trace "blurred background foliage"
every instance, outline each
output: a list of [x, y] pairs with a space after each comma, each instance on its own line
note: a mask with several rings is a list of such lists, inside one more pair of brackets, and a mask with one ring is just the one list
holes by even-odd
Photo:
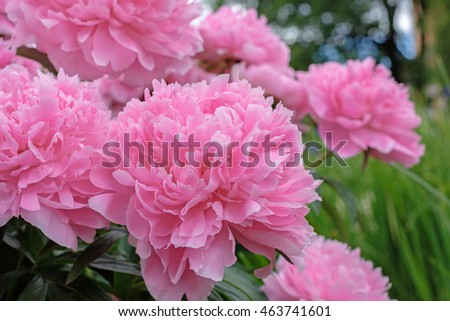
[[348, 0], [342, 1], [316, 0], [248, 0], [244, 1], [232, 0], [205, 0], [213, 9], [224, 4], [234, 4], [256, 8], [259, 13], [267, 17], [273, 29], [292, 47], [292, 67], [299, 70], [306, 70], [311, 63], [319, 63], [327, 61], [344, 61], [348, 59], [362, 59], [369, 56], [376, 57], [378, 61], [389, 67], [397, 80], [414, 84], [417, 88], [423, 88], [430, 80], [438, 80], [436, 58], [441, 56], [448, 70], [450, 66], [450, 38], [447, 31], [450, 26], [450, 0]]

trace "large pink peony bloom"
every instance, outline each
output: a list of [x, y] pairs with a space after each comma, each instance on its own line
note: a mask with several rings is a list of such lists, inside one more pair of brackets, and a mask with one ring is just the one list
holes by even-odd
[[327, 139], [326, 144], [332, 150], [343, 141], [347, 141], [344, 147], [339, 150], [339, 155], [344, 158], [351, 157], [363, 151], [367, 151], [372, 156], [388, 162], [399, 162], [409, 167], [417, 164], [424, 151], [424, 146], [419, 144], [421, 138], [413, 131], [420, 123], [420, 118], [415, 112], [413, 103], [409, 100], [407, 88], [395, 82], [388, 69], [381, 65], [376, 65], [373, 59], [369, 58], [363, 61], [349, 61], [346, 66], [332, 62], [321, 65], [312, 66], [307, 77], [307, 88], [310, 106], [313, 116], [318, 123], [319, 133], [325, 141], [327, 131], [333, 133], [333, 139]]
[[[303, 250], [309, 243], [312, 230], [305, 218], [309, 208], [305, 205], [319, 198], [314, 189], [319, 185], [298, 161], [302, 150], [300, 131], [290, 121], [292, 113], [280, 104], [273, 110], [272, 99], [264, 98], [262, 89], [253, 89], [246, 81], [228, 83], [228, 76], [218, 76], [209, 85], [205, 82], [184, 86], [154, 82], [154, 95], [147, 93], [144, 101], [132, 100], [117, 118], [116, 127], [106, 159], [117, 163], [105, 163], [92, 171], [91, 180], [105, 192], [90, 199], [90, 206], [118, 224], [126, 224], [141, 260], [142, 273], [151, 294], [158, 299], [180, 300], [184, 294], [191, 300], [207, 298], [215, 282], [223, 278], [224, 268], [235, 263], [234, 249], [236, 241], [251, 251], [264, 255], [273, 261], [277, 249], [300, 264], [303, 256]], [[167, 149], [167, 144], [174, 142], [174, 136], [185, 146], [178, 153], [175, 148]], [[262, 143], [270, 133], [273, 146], [265, 152]], [[265, 275], [271, 271], [270, 266], [257, 275]], [[272, 163], [264, 161], [270, 155]], [[123, 161], [117, 162], [119, 154]], [[217, 151], [219, 145], [223, 153]]]
[[123, 75], [124, 85], [132, 86], [149, 85], [154, 78], [163, 78], [167, 73], [176, 72], [182, 73], [191, 67], [190, 57], [202, 49], [202, 40], [197, 30], [190, 26], [191, 21], [201, 13], [201, 6], [186, 0], [163, 0], [145, 1], [133, 0], [127, 1], [105, 0], [84, 1], [78, 0], [26, 0], [22, 1], [11, 1], [7, 7], [8, 14], [17, 23], [15, 43], [19, 44], [35, 42], [39, 50], [47, 53], [53, 64], [58, 68], [62, 67], [68, 73], [72, 75], [78, 74], [82, 79], [91, 80], [107, 75], [116, 76]]
[[282, 69], [274, 65], [265, 64], [245, 66], [245, 64], [238, 64], [233, 68], [238, 77], [248, 80], [252, 85], [261, 87], [265, 90], [266, 94], [274, 97], [283, 103], [288, 108], [294, 111], [294, 122], [298, 122], [306, 116], [309, 112], [308, 103], [308, 99], [305, 87], [306, 85], [303, 81], [303, 73], [299, 72], [295, 72], [290, 68], [286, 68]]
[[351, 250], [346, 244], [333, 240], [327, 240], [319, 235], [307, 250], [305, 258], [305, 268], [301, 271], [295, 266], [280, 257], [277, 263], [277, 270], [264, 280], [263, 291], [270, 300], [283, 301], [308, 300], [347, 301], [378, 300], [390, 300], [387, 291], [390, 286], [388, 278], [382, 275], [380, 268], [373, 268], [372, 262], [363, 260], [360, 256], [360, 249]]
[[99, 158], [98, 150], [104, 142], [108, 127], [109, 115], [107, 111], [101, 108], [100, 95], [88, 84], [80, 83], [77, 78], [71, 78], [60, 72], [57, 78], [42, 74], [33, 79], [23, 66], [13, 65], [0, 70], [0, 225], [4, 225], [10, 218], [19, 216], [42, 230], [44, 234], [57, 243], [73, 249], [77, 249], [77, 236], [88, 242], [93, 240], [96, 229], [106, 227], [109, 222], [88, 207], [88, 198], [96, 193], [97, 189], [90, 183], [89, 174], [91, 168]]
[[249, 65], [252, 64], [270, 64], [284, 68], [289, 65], [290, 55], [289, 47], [276, 35], [272, 32], [267, 24], [267, 20], [264, 16], [259, 18], [255, 9], [234, 11], [228, 6], [223, 6], [218, 11], [207, 16], [200, 26], [200, 32], [204, 40], [204, 52], [198, 55], [198, 58], [211, 65], [209, 71], [213, 71], [218, 68], [227, 71], [226, 66], [222, 69], [221, 64], [233, 63], [237, 61], [242, 61]]

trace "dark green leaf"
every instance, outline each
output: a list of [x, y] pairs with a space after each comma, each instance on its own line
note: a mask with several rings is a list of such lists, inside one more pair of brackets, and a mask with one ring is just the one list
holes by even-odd
[[1, 227], [0, 228], [0, 242], [3, 241], [3, 238], [6, 231], [6, 225]]
[[29, 283], [21, 294], [18, 300], [23, 301], [41, 301], [45, 300], [47, 293], [48, 289], [48, 285], [46, 281], [40, 276], [36, 276], [36, 277], [32, 279], [30, 283]]
[[111, 301], [113, 296], [107, 292], [103, 289], [95, 282], [86, 277], [78, 277], [74, 282], [70, 284], [70, 288], [77, 292], [77, 299], [82, 300], [87, 300], [102, 301], [107, 300]]
[[223, 279], [233, 284], [239, 285], [253, 300], [265, 300], [264, 296], [260, 290], [260, 284], [256, 282], [258, 280], [254, 276], [252, 272], [247, 272], [241, 264], [238, 263], [233, 266], [225, 270], [225, 275]]
[[35, 262], [34, 258], [32, 256], [28, 251], [23, 249], [21, 244], [19, 240], [14, 236], [10, 233], [6, 232], [3, 238], [3, 241], [9, 246], [13, 248], [21, 253], [29, 260], [34, 264]]
[[52, 301], [70, 301], [76, 299], [74, 296], [74, 292], [71, 288], [60, 285], [53, 282], [49, 282], [48, 289], [48, 299]]
[[66, 284], [69, 284], [75, 280], [84, 270], [88, 265], [100, 257], [118, 240], [122, 238], [127, 234], [122, 231], [114, 230], [106, 233], [98, 238], [91, 244], [82, 252], [78, 256], [73, 265], [72, 269], [67, 277]]
[[10, 290], [11, 286], [17, 282], [26, 272], [25, 270], [15, 270], [0, 275], [0, 299], [2, 299], [5, 294]]
[[250, 270], [252, 271], [266, 266], [270, 263], [269, 261], [265, 256], [252, 253], [239, 244], [238, 244], [236, 248], [236, 255], [241, 263], [243, 264], [246, 269], [246, 270]]
[[244, 267], [238, 263], [232, 267], [226, 269], [224, 279], [220, 282], [217, 283], [212, 294], [209, 298], [211, 300], [218, 300], [218, 296], [223, 300], [236, 300], [240, 301], [259, 300], [266, 300], [260, 289], [258, 284], [254, 280], [254, 276], [246, 272]]
[[24, 240], [22, 244], [22, 247], [27, 250], [33, 258], [35, 262], [36, 261], [42, 249], [46, 243], [48, 239], [46, 238], [40, 230], [32, 226], [27, 226], [27, 229], [25, 231]]
[[56, 256], [51, 256], [45, 259], [44, 260], [41, 256], [39, 263], [39, 268], [44, 268], [60, 266], [67, 264], [71, 264], [76, 258], [76, 254], [70, 251], [66, 251]]
[[152, 301], [154, 300], [149, 293], [145, 284], [141, 276], [135, 276], [130, 274], [118, 273], [114, 273], [114, 282], [113, 280], [114, 289], [113, 293], [122, 300], [127, 301]]
[[107, 254], [105, 254], [90, 264], [90, 267], [109, 271], [122, 273], [129, 274], [137, 276], [142, 276], [138, 265], [127, 261], [123, 258], [119, 256], [115, 256]]
[[324, 182], [326, 184], [336, 191], [337, 193], [344, 202], [349, 212], [350, 216], [353, 220], [355, 220], [357, 215], [357, 210], [356, 199], [352, 192], [345, 186], [341, 183], [336, 180], [326, 177], [321, 177], [321, 178]]
[[208, 300], [211, 301], [223, 301], [224, 299], [221, 295], [219, 291], [215, 288], [214, 287], [211, 293], [208, 297]]
[[53, 240], [48, 240], [44, 246], [41, 249], [37, 259], [37, 262], [42, 262], [46, 256], [52, 253], [59, 245], [52, 241]]

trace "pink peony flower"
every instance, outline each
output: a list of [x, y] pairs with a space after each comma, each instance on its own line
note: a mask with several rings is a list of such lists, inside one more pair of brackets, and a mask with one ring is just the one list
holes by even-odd
[[198, 55], [198, 58], [212, 65], [209, 71], [214, 71], [214, 68], [218, 68], [222, 71], [229, 71], [226, 67], [222, 68], [220, 65], [225, 63], [244, 62], [248, 65], [255, 64], [271, 64], [285, 69], [289, 65], [290, 55], [290, 49], [279, 37], [272, 32], [267, 24], [267, 20], [264, 16], [259, 18], [255, 9], [251, 9], [247, 11], [241, 10], [236, 12], [227, 6], [223, 6], [217, 12], [209, 14], [201, 24], [199, 29], [204, 41], [204, 51]]
[[[132, 100], [119, 115], [109, 149], [105, 159], [116, 163], [105, 163], [90, 172], [93, 183], [104, 190], [102, 194], [91, 198], [89, 204], [108, 219], [119, 224], [126, 224], [141, 260], [142, 273], [150, 292], [156, 299], [177, 300], [186, 295], [189, 300], [205, 299], [215, 283], [223, 278], [224, 268], [233, 264], [236, 260], [234, 252], [236, 241], [251, 251], [264, 255], [273, 261], [277, 249], [300, 264], [305, 246], [309, 244], [312, 229], [305, 219], [308, 210], [307, 204], [319, 198], [315, 191], [319, 184], [299, 162], [302, 149], [301, 134], [290, 121], [292, 113], [280, 104], [273, 111], [271, 99], [265, 98], [261, 89], [254, 89], [245, 81], [228, 84], [228, 76], [218, 76], [209, 85], [205, 82], [185, 86], [155, 82], [153, 96], [147, 92], [144, 101]], [[175, 138], [185, 146], [178, 153], [175, 148], [166, 148]], [[266, 151], [261, 144], [271, 135], [272, 150]], [[270, 266], [257, 273], [261, 276], [270, 272]], [[264, 160], [270, 155], [273, 163]], [[289, 145], [282, 153], [282, 145]], [[212, 158], [203, 159], [211, 152]], [[121, 163], [115, 162], [120, 154]], [[249, 148], [242, 151], [243, 145]]]
[[37, 75], [42, 66], [37, 62], [33, 60], [19, 56], [15, 55], [11, 48], [9, 41], [5, 41], [0, 38], [0, 68], [3, 68], [11, 64], [16, 64], [20, 65], [24, 67], [33, 75]]
[[89, 1], [71, 0], [25, 0], [23, 1], [11, 1], [7, 7], [8, 14], [16, 23], [15, 43], [19, 45], [36, 43], [38, 49], [47, 54], [54, 65], [58, 68], [62, 67], [68, 73], [72, 75], [78, 74], [82, 79], [93, 80], [104, 75], [119, 76], [123, 75], [123, 83], [130, 87], [148, 85], [155, 78], [160, 78], [171, 72], [183, 72], [188, 70], [192, 64], [189, 58], [202, 49], [202, 40], [197, 30], [190, 26], [191, 21], [201, 13], [201, 6], [186, 0], [124, 1], [102, 0]]
[[199, 82], [204, 81], [210, 82], [217, 75], [213, 73], [209, 72], [205, 70], [200, 66], [199, 66], [197, 62], [194, 62], [194, 65], [184, 74], [175, 73], [170, 75], [164, 80], [169, 83], [173, 83], [176, 82], [183, 85], [186, 84], [190, 84]]
[[123, 82], [121, 78], [123, 77], [116, 78], [112, 78], [106, 75], [101, 78], [97, 79], [93, 81], [94, 85], [98, 88], [103, 98], [106, 105], [108, 106], [112, 113], [112, 117], [116, 117], [120, 111], [122, 111], [125, 106], [131, 99], [135, 98], [139, 98], [143, 97], [145, 88], [144, 86], [130, 87], [126, 86]]
[[247, 67], [243, 64], [234, 65], [239, 78], [248, 80], [252, 85], [261, 87], [265, 90], [266, 94], [274, 97], [281, 102], [288, 108], [294, 111], [294, 122], [298, 122], [302, 119], [309, 113], [307, 99], [307, 94], [305, 89], [305, 85], [302, 81], [302, 73], [298, 72], [297, 74], [290, 68], [281, 69], [274, 65], [265, 64], [259, 65], [252, 65]]
[[420, 118], [415, 112], [413, 103], [408, 99], [408, 91], [406, 87], [396, 82], [390, 75], [390, 71], [382, 65], [376, 65], [372, 57], [362, 61], [349, 61], [346, 66], [332, 62], [321, 65], [312, 66], [306, 78], [309, 101], [313, 116], [318, 123], [319, 134], [325, 141], [326, 132], [332, 132], [333, 139], [327, 139], [326, 144], [328, 148], [333, 149], [342, 141], [347, 141], [344, 147], [339, 150], [339, 155], [344, 158], [352, 157], [363, 151], [369, 152], [372, 156], [388, 162], [399, 162], [409, 167], [418, 163], [420, 158], [424, 153], [424, 146], [419, 144], [421, 138], [413, 130], [420, 125]]
[[11, 64], [14, 57], [14, 53], [9, 49], [7, 43], [0, 38], [0, 69], [3, 68], [8, 65]]
[[7, 16], [6, 9], [7, 1], [9, 0], [0, 0], [0, 37], [9, 37], [13, 34], [14, 26]]
[[327, 240], [319, 235], [307, 250], [305, 258], [305, 268], [301, 271], [295, 266], [280, 257], [277, 263], [277, 270], [264, 280], [263, 291], [267, 296], [269, 300], [280, 301], [312, 300], [343, 301], [382, 300], [390, 300], [387, 291], [390, 286], [388, 278], [383, 276], [380, 268], [373, 268], [372, 262], [363, 260], [360, 256], [360, 249], [351, 250], [346, 244], [333, 240]]
[[20, 216], [28, 222], [42, 230], [44, 234], [57, 243], [72, 249], [77, 249], [77, 236], [88, 242], [93, 240], [96, 229], [105, 227], [109, 224], [103, 217], [89, 208], [87, 204], [89, 198], [99, 190], [89, 182], [89, 173], [91, 168], [99, 158], [100, 154], [97, 150], [102, 146], [107, 132], [109, 116], [107, 111], [102, 108], [100, 97], [90, 84], [80, 83], [77, 78], [70, 78], [61, 71], [56, 79], [49, 75], [41, 74], [33, 79], [23, 66], [13, 65], [0, 70], [0, 225], [4, 225], [10, 218]]

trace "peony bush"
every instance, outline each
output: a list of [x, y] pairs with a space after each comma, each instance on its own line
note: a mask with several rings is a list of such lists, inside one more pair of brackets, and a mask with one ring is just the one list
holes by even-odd
[[[13, 298], [23, 298], [29, 281], [47, 284], [42, 299], [55, 299], [55, 292], [67, 299], [135, 299], [182, 300], [227, 299], [238, 287], [229, 289], [228, 273], [247, 276], [243, 282], [262, 298], [272, 300], [388, 300], [389, 279], [357, 250], [350, 250], [346, 244], [317, 236], [309, 219], [311, 208], [321, 206], [320, 185], [330, 183], [329, 178], [318, 175], [309, 161], [309, 145], [302, 142], [302, 135], [317, 132], [328, 151], [323, 155], [345, 159], [363, 153], [366, 161], [371, 157], [390, 163], [395, 162], [408, 167], [418, 164], [425, 151], [415, 130], [421, 123], [405, 86], [394, 81], [388, 69], [370, 58], [341, 64], [333, 62], [311, 66], [307, 72], [290, 68], [290, 49], [255, 10], [237, 9], [225, 6], [194, 23], [203, 11], [200, 4], [186, 0], [152, 1], [0, 0], [0, 245], [20, 252], [34, 265], [27, 276], [17, 280], [16, 288], [0, 285], [0, 299], [5, 292]], [[0, 276], [9, 272], [9, 258], [3, 258]]]

